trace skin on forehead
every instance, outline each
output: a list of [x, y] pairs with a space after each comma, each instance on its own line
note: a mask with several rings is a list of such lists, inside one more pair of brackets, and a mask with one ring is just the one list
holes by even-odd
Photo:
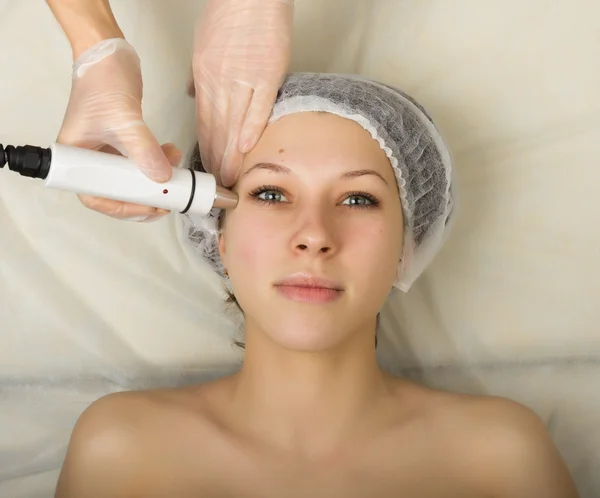
[[[294, 159], [298, 159], [296, 168], [302, 167], [314, 180], [318, 174], [325, 174], [332, 171], [345, 171], [370, 169], [376, 171], [385, 181], [397, 191], [397, 187], [394, 172], [384, 152], [379, 145], [358, 123], [326, 112], [305, 112], [283, 116], [268, 126], [256, 148], [246, 157], [239, 175], [244, 175], [264, 158], [267, 163], [276, 158], [277, 164], [284, 165], [289, 164], [294, 165]], [[307, 147], [307, 134], [310, 130], [322, 135], [333, 134], [339, 136], [342, 147], [329, 147], [327, 141], [312, 141]], [[284, 143], [285, 146], [277, 147], [275, 156], [275, 143]]]

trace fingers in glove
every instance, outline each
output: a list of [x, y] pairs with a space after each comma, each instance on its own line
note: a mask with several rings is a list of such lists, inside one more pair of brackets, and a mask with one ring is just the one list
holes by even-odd
[[211, 171], [220, 184], [221, 178], [221, 174], [220, 170], [227, 143], [227, 139], [229, 124], [228, 120], [229, 112], [230, 100], [233, 94], [233, 88], [229, 85], [225, 88], [220, 88], [216, 95], [216, 99], [213, 103], [213, 107], [211, 111], [211, 128], [209, 138], [209, 159], [211, 163]]
[[229, 104], [229, 112], [227, 122], [227, 127], [224, 131], [224, 137], [226, 140], [226, 145], [221, 163], [220, 172], [220, 178], [223, 186], [230, 187], [236, 183], [239, 175], [243, 160], [243, 155], [240, 150], [239, 143], [243, 125], [251, 102], [253, 97], [253, 89], [249, 86], [238, 83], [234, 83]]
[[163, 218], [163, 215], [156, 215], [154, 216], [150, 215], [148, 216], [139, 216], [128, 218], [121, 218], [121, 221], [128, 221], [140, 223], [150, 223], [159, 220]]
[[149, 216], [154, 216], [159, 215], [163, 216], [169, 213], [169, 211], [161, 209], [113, 200], [84, 195], [78, 195], [81, 202], [87, 208], [107, 216], [119, 219], [133, 219], [137, 218], [145, 220]]
[[240, 141], [240, 151], [245, 154], [252, 150], [255, 146], [267, 125], [267, 123], [277, 97], [278, 89], [274, 86], [271, 88], [266, 88], [256, 89], [253, 94], [241, 132]]
[[198, 140], [200, 155], [203, 167], [206, 172], [212, 173], [212, 165], [210, 159], [211, 155], [210, 144], [210, 138], [212, 130], [212, 113], [213, 111], [212, 96], [209, 91], [205, 90], [195, 94], [196, 122]]
[[130, 130], [110, 130], [115, 135], [114, 146], [122, 154], [138, 165], [142, 172], [154, 181], [161, 183], [169, 180], [172, 175], [172, 167], [165, 153], [147, 126], [143, 123], [139, 123]]
[[179, 164], [183, 156], [181, 151], [172, 143], [166, 143], [161, 146], [161, 148], [166, 157], [169, 162], [170, 166], [175, 167]]
[[[150, 221], [150, 219], [156, 219], [167, 215], [170, 211], [164, 209], [141, 205], [137, 204], [85, 195], [78, 195], [79, 199], [85, 207], [105, 215], [122, 220], [141, 221]], [[182, 157], [182, 153], [177, 148], [174, 144], [168, 143], [161, 146], [161, 151], [173, 167], [179, 163]], [[119, 154], [118, 150], [110, 146], [106, 146], [99, 150], [106, 153]]]

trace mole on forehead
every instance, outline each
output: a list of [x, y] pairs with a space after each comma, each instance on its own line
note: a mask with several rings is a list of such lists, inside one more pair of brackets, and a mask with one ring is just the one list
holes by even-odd
[[284, 153], [284, 149], [282, 148], [278, 150], [279, 154], [283, 154]]

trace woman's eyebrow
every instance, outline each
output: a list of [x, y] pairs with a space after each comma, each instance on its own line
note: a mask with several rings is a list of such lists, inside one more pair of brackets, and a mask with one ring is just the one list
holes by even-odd
[[[247, 170], [242, 176], [246, 176], [253, 171], [259, 169], [263, 169], [282, 174], [291, 174], [292, 170], [288, 167], [272, 163], [261, 162], [254, 165]], [[341, 178], [345, 180], [367, 175], [373, 175], [378, 177], [388, 185], [389, 185], [387, 181], [379, 172], [371, 169], [363, 169], [342, 173]]]
[[349, 179], [358, 177], [366, 175], [373, 175], [378, 177], [388, 185], [389, 185], [387, 181], [380, 173], [374, 170], [368, 169], [361, 169], [363, 170], [358, 170], [347, 172], [341, 175], [342, 179]]
[[292, 172], [289, 168], [284, 166], [271, 163], [257, 163], [248, 169], [242, 176], [245, 176], [257, 169], [264, 169], [272, 171], [276, 173], [290, 174]]

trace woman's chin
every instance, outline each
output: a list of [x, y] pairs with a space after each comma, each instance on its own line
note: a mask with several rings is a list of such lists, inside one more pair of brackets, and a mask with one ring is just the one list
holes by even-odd
[[[324, 305], [307, 305], [290, 302], [268, 305], [270, 312], [266, 313], [264, 307], [253, 309], [249, 305], [246, 317], [246, 336], [249, 342], [259, 343], [264, 341], [286, 350], [301, 352], [322, 352], [345, 347], [354, 342], [360, 343], [361, 348], [371, 340], [371, 328], [375, 326], [375, 312], [373, 316], [373, 322], [364, 320], [363, 316], [367, 311], [356, 306], [345, 306], [341, 303]], [[360, 336], [364, 333], [369, 335], [369, 339], [361, 340]], [[250, 338], [256, 336], [256, 341]]]
[[305, 352], [323, 352], [327, 350], [332, 350], [345, 342], [348, 338], [350, 327], [346, 326], [339, 318], [321, 316], [319, 321], [311, 316], [297, 316], [280, 321], [277, 328], [272, 327], [274, 322], [270, 323], [266, 332], [271, 342], [284, 349], [292, 351]]

